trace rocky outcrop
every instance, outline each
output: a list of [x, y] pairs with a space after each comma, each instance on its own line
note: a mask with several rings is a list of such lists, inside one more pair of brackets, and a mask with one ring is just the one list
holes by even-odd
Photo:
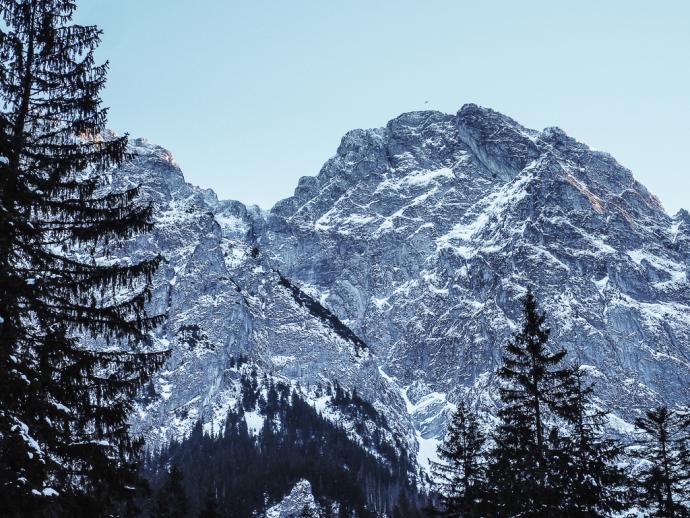
[[323, 515], [321, 508], [316, 502], [312, 493], [311, 484], [306, 480], [300, 480], [283, 500], [268, 509], [263, 516], [265, 518], [282, 518], [319, 517]]

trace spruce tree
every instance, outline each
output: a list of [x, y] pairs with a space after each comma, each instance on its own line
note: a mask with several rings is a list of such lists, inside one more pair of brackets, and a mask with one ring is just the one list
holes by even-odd
[[683, 505], [690, 509], [690, 406], [686, 406], [678, 411], [680, 427], [680, 436], [678, 442], [678, 446], [680, 461], [680, 477], [685, 489], [684, 494]]
[[474, 517], [483, 516], [485, 512], [483, 503], [485, 496], [485, 469], [482, 456], [482, 450], [485, 438], [479, 427], [478, 420], [463, 401], [454, 413], [446, 434], [444, 441], [438, 448], [438, 452], [441, 462], [432, 462], [432, 469], [439, 482], [440, 493], [444, 516], [455, 517]]
[[202, 508], [199, 514], [199, 518], [221, 518], [220, 512], [218, 506], [217, 500], [214, 493], [209, 490], [206, 495]]
[[690, 516], [690, 509], [684, 504], [688, 499], [683, 463], [687, 461], [683, 457], [684, 453], [682, 432], [683, 424], [677, 413], [662, 405], [649, 411], [634, 422], [643, 434], [638, 441], [638, 454], [645, 463], [640, 478], [639, 496], [640, 502], [648, 511], [650, 516], [661, 517], [681, 517]]
[[548, 443], [549, 421], [555, 413], [557, 403], [564, 398], [563, 386], [569, 375], [568, 368], [559, 365], [566, 355], [565, 349], [552, 353], [547, 346], [550, 330], [544, 325], [545, 314], [539, 312], [533, 292], [530, 288], [522, 301], [524, 320], [522, 328], [504, 348], [503, 364], [498, 373], [501, 383], [499, 391], [503, 407], [497, 412], [501, 422], [493, 438], [495, 444], [490, 453], [489, 481], [494, 516], [558, 516], [562, 498], [558, 485], [549, 478], [553, 454]]
[[594, 386], [585, 379], [586, 374], [583, 368], [576, 365], [570, 371], [570, 375], [565, 384], [565, 397], [556, 404], [557, 413], [567, 422], [569, 434], [559, 438], [558, 444], [552, 438], [550, 442], [555, 461], [552, 467], [552, 478], [560, 488], [563, 499], [561, 506], [563, 512], [569, 516], [593, 517], [606, 516], [623, 511], [629, 506], [628, 486], [629, 482], [625, 472], [619, 465], [623, 450], [623, 446], [613, 438], [606, 436], [603, 430], [607, 413], [596, 408], [592, 400]]
[[[99, 516], [111, 502], [128, 496], [136, 480], [134, 460], [140, 442], [131, 439], [126, 418], [134, 395], [166, 358], [164, 353], [145, 352], [144, 339], [160, 319], [146, 316], [144, 306], [150, 295], [152, 276], [161, 258], [155, 257], [125, 265], [108, 256], [117, 241], [151, 229], [151, 206], [139, 204], [138, 187], [117, 191], [107, 186], [104, 172], [126, 159], [126, 137], [116, 138], [105, 135], [106, 112], [98, 95], [105, 83], [107, 64], [96, 65], [93, 56], [101, 35], [97, 27], [71, 24], [76, 2], [69, 0], [0, 0], [0, 176], [0, 516], [41, 516], [48, 505], [52, 514]], [[76, 337], [89, 336], [110, 339], [109, 349], [97, 348]]]
[[158, 492], [152, 514], [152, 518], [188, 518], [189, 505], [184, 484], [183, 476], [177, 465], [173, 464], [168, 473], [163, 485]]

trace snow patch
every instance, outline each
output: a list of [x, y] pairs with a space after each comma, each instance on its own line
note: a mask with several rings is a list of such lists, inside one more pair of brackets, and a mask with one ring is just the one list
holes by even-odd
[[295, 363], [296, 359], [295, 355], [276, 355], [271, 357], [272, 362], [275, 368], [279, 369], [283, 368], [289, 364]]
[[232, 215], [220, 214], [216, 214], [214, 217], [224, 232], [237, 233], [241, 233], [245, 232], [249, 230], [249, 226], [246, 221], [236, 216]]
[[602, 279], [598, 280], [592, 279], [593, 284], [597, 287], [597, 289], [602, 296], [604, 296], [604, 292], [608, 284], [609, 280], [609, 276], [607, 275], [602, 278]]
[[440, 463], [440, 458], [438, 454], [438, 446], [440, 445], [441, 441], [435, 438], [424, 438], [420, 432], [416, 430], [416, 436], [419, 446], [417, 457], [418, 462], [423, 469], [430, 474], [433, 463]]
[[[462, 256], [468, 258], [476, 254], [476, 247], [469, 247], [461, 244], [470, 241], [493, 222], [500, 222], [503, 218], [503, 212], [509, 207], [514, 207], [527, 196], [526, 186], [533, 180], [533, 174], [525, 174], [482, 199], [468, 210], [468, 214], [474, 214], [474, 219], [467, 222], [455, 224], [449, 232], [436, 240], [437, 249], [452, 249]], [[462, 243], [453, 244], [458, 241]]]

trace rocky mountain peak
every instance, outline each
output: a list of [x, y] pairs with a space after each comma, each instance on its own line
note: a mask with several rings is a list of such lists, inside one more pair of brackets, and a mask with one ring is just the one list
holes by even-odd
[[[388, 194], [395, 198], [387, 206], [396, 210], [387, 214], [374, 212], [373, 219], [386, 227], [377, 215], [385, 219], [395, 215], [408, 195], [432, 191], [430, 199], [439, 201], [439, 188], [458, 199], [452, 201], [466, 207], [477, 201], [480, 193], [495, 190], [512, 181], [525, 185], [524, 177], [529, 175], [537, 185], [531, 191], [550, 192], [551, 196], [542, 198], [558, 205], [564, 202], [607, 216], [628, 221], [659, 217], [663, 210], [659, 201], [635, 180], [631, 172], [616, 162], [610, 155], [594, 151], [570, 137], [559, 128], [547, 128], [541, 132], [525, 128], [512, 119], [490, 109], [468, 103], [454, 116], [433, 111], [409, 112], [389, 121], [385, 127], [371, 130], [354, 130], [345, 135], [335, 156], [328, 161], [317, 176], [301, 178], [293, 196], [276, 204], [272, 211], [275, 216], [295, 223], [295, 228], [324, 227], [322, 217], [330, 217], [334, 205], [355, 202], [366, 190], [380, 194], [375, 203]], [[577, 196], [568, 196], [569, 191], [577, 191]], [[421, 210], [419, 206], [403, 210]], [[351, 217], [346, 226], [354, 221]]]
[[321, 508], [316, 502], [312, 493], [311, 484], [306, 480], [300, 480], [293, 488], [289, 494], [280, 502], [271, 507], [263, 514], [263, 518], [297, 518], [301, 516], [321, 516], [322, 512]]
[[157, 275], [152, 310], [169, 318], [156, 339], [174, 348], [170, 364], [155, 378], [151, 399], [138, 409], [134, 424], [154, 443], [186, 432], [198, 418], [214, 425], [237, 400], [238, 375], [228, 362], [247, 354], [259, 370], [302, 388], [315, 405], [324, 405], [316, 388], [334, 380], [357, 391], [389, 420], [394, 436], [426, 467], [455, 402], [468, 397], [490, 409], [495, 392], [493, 373], [503, 345], [518, 324], [520, 296], [532, 285], [553, 329], [552, 338], [590, 368], [602, 404], [616, 411], [612, 424], [624, 432], [638, 410], [662, 399], [669, 403], [689, 397], [687, 380], [690, 375], [690, 247], [690, 218], [686, 210], [670, 218], [654, 196], [608, 154], [594, 151], [556, 128], [534, 131], [491, 109], [466, 104], [455, 116], [432, 111], [405, 113], [378, 129], [350, 131], [317, 175], [300, 179], [293, 196], [265, 211], [234, 201], [218, 201], [213, 194], [187, 184], [168, 152], [140, 140], [131, 143], [135, 159], [113, 172], [114, 183], [143, 184], [145, 195], [156, 202], [156, 229], [152, 237], [125, 245], [122, 253], [162, 253], [166, 260]]
[[513, 178], [532, 161], [540, 155], [540, 151], [535, 142], [538, 133], [523, 127], [512, 119], [490, 109], [480, 107], [473, 104], [467, 104], [462, 107], [457, 115], [457, 127], [461, 141], [468, 146], [485, 167], [495, 175], [505, 180], [509, 180]]

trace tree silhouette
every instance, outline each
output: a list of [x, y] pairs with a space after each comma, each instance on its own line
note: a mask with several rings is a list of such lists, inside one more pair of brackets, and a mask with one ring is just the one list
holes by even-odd
[[485, 469], [482, 449], [486, 438], [481, 431], [476, 417], [469, 409], [465, 403], [461, 402], [454, 413], [443, 442], [438, 448], [438, 452], [441, 462], [432, 462], [432, 470], [440, 481], [439, 483], [444, 516], [455, 517], [465, 517], [482, 516], [485, 511], [483, 503], [486, 495], [485, 480]]
[[[126, 138], [115, 138], [105, 134], [106, 112], [100, 105], [99, 93], [105, 83], [107, 64], [95, 65], [94, 55], [101, 33], [96, 27], [71, 24], [76, 2], [68, 0], [0, 0], [0, 99], [0, 355], [0, 515], [41, 516], [48, 506], [53, 514], [96, 516], [117, 500], [131, 496], [137, 479], [134, 462], [139, 443], [130, 437], [127, 419], [133, 397], [165, 359], [165, 353], [145, 352], [145, 334], [160, 321], [145, 314], [144, 307], [150, 295], [152, 276], [161, 258], [151, 257], [128, 265], [109, 256], [118, 241], [151, 229], [151, 207], [138, 201], [138, 187], [117, 191], [108, 187], [103, 172], [125, 160]], [[112, 342], [107, 352], [76, 336], [104, 337]]]
[[569, 374], [568, 368], [560, 365], [566, 354], [565, 349], [552, 353], [547, 347], [550, 330], [544, 326], [545, 314], [539, 313], [533, 292], [530, 288], [522, 301], [524, 319], [522, 328], [505, 347], [502, 366], [497, 373], [502, 383], [499, 390], [503, 406], [498, 413], [500, 424], [493, 437], [495, 445], [491, 452], [489, 479], [493, 512], [497, 516], [542, 516], [557, 515], [561, 499], [558, 486], [549, 479], [552, 457], [551, 446], [547, 441], [548, 419], [564, 396], [563, 385]]
[[682, 432], [682, 421], [677, 413], [662, 405], [646, 412], [646, 414], [635, 421], [636, 426], [643, 432], [637, 443], [641, 446], [640, 457], [647, 462], [640, 476], [640, 501], [655, 517], [682, 517], [690, 515], [690, 510], [682, 503], [688, 499], [688, 488], [682, 484], [687, 478], [682, 465], [686, 463]]

